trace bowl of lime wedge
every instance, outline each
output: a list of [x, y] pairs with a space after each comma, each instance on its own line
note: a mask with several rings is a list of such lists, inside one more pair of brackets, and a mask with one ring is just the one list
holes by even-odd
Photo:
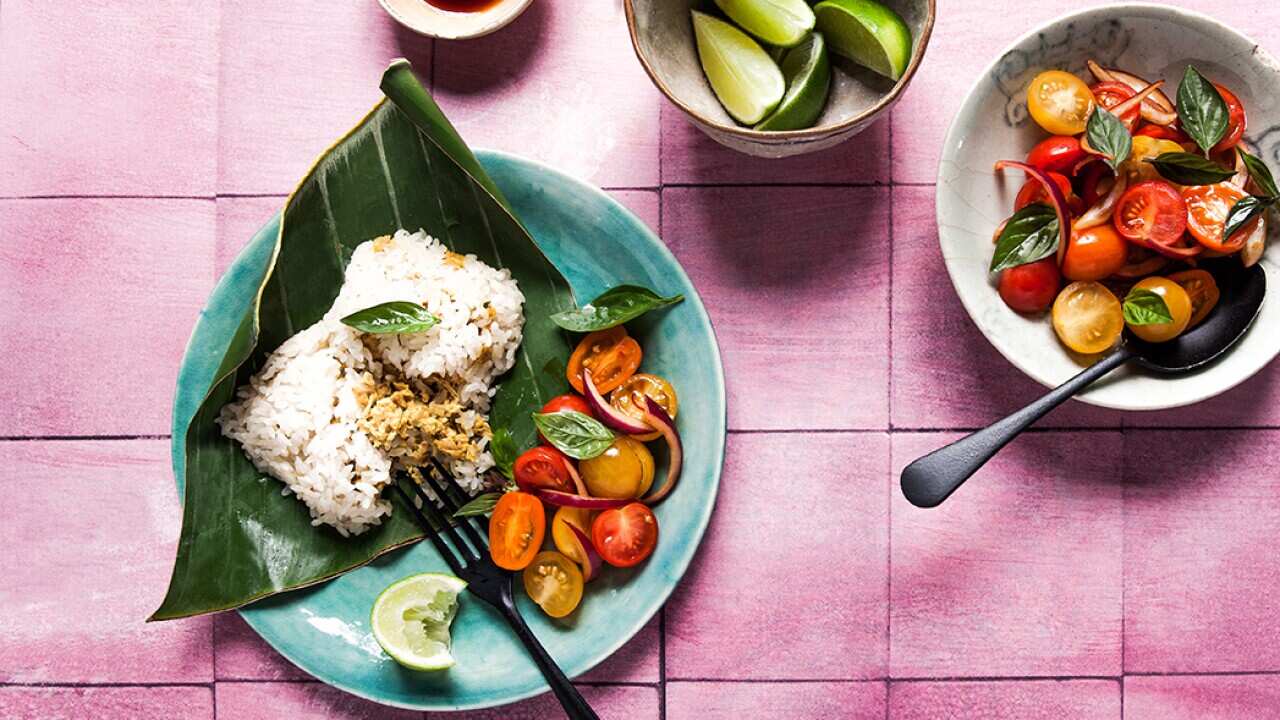
[[727, 147], [759, 157], [787, 157], [829, 148], [864, 130], [897, 101], [917, 70], [928, 44], [936, 12], [936, 0], [721, 0], [623, 0], [635, 54], [658, 89], [698, 128]]

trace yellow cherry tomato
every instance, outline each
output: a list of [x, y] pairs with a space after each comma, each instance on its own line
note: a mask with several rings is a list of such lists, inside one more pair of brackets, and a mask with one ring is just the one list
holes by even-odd
[[[658, 376], [646, 373], [636, 373], [621, 384], [610, 396], [610, 403], [613, 408], [634, 419], [643, 421], [646, 396], [653, 399], [674, 419], [678, 411], [678, 401], [676, 393], [670, 382]], [[658, 438], [661, 434], [654, 432], [632, 436], [639, 440], [648, 441]]]
[[1120, 301], [1101, 283], [1089, 281], [1078, 281], [1070, 284], [1059, 293], [1052, 308], [1052, 321], [1057, 336], [1069, 349], [1082, 354], [1096, 354], [1111, 348], [1119, 339], [1125, 324]]
[[1035, 122], [1048, 132], [1055, 135], [1075, 135], [1085, 132], [1088, 119], [1096, 104], [1095, 98], [1089, 88], [1081, 79], [1070, 73], [1057, 70], [1041, 72], [1033, 79], [1027, 90], [1028, 109]]
[[618, 436], [607, 450], [597, 457], [581, 461], [579, 465], [579, 471], [589, 493], [595, 497], [619, 499], [638, 498], [647, 493], [654, 480], [654, 463], [652, 455], [643, 443], [626, 436]]
[[1137, 135], [1132, 137], [1132, 146], [1129, 158], [1121, 165], [1121, 169], [1128, 178], [1130, 185], [1147, 180], [1162, 180], [1163, 178], [1152, 164], [1148, 161], [1156, 158], [1165, 153], [1179, 153], [1184, 151], [1181, 145], [1171, 140], [1154, 138], [1143, 135]]
[[548, 616], [559, 618], [569, 615], [578, 606], [582, 598], [584, 582], [581, 572], [577, 565], [560, 552], [544, 551], [537, 555], [523, 573], [523, 582], [528, 595]]
[[1188, 327], [1193, 313], [1193, 305], [1189, 294], [1182, 286], [1170, 279], [1162, 277], [1148, 277], [1134, 285], [1133, 290], [1149, 290], [1162, 298], [1172, 317], [1172, 322], [1142, 325], [1128, 324], [1129, 329], [1140, 339], [1154, 343], [1164, 342], [1174, 339]]

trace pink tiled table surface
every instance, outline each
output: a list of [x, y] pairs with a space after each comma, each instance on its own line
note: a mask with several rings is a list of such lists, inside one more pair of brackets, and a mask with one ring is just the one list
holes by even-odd
[[[180, 522], [167, 454], [170, 396], [185, 339], [214, 281], [316, 155], [376, 99], [378, 74], [391, 57], [409, 56], [469, 141], [541, 159], [603, 186], [664, 236], [708, 303], [724, 354], [730, 400], [730, 434], [720, 502], [698, 558], [666, 609], [622, 651], [579, 681], [604, 718], [1280, 718], [1280, 555], [1270, 551], [1280, 526], [1280, 366], [1202, 406], [1139, 416], [1069, 404], [1011, 447], [941, 510], [917, 511], [899, 497], [895, 475], [911, 458], [1032, 398], [1039, 390], [991, 349], [959, 309], [938, 257], [932, 192], [941, 137], [967, 86], [998, 49], [1026, 28], [1069, 8], [1057, 2], [984, 3], [941, 0], [934, 40], [918, 78], [889, 118], [824, 156], [768, 162], [733, 154], [698, 134], [652, 87], [631, 53], [619, 0], [539, 0], [511, 27], [474, 43], [433, 43], [396, 28], [371, 1], [88, 2], [0, 0], [0, 464], [9, 493], [0, 520], [0, 718], [420, 718], [372, 705], [319, 684], [272, 653], [236, 615], [144, 625], [163, 592]], [[1280, 5], [1266, 0], [1180, 2], [1216, 15], [1280, 51]], [[555, 718], [555, 704], [546, 696], [470, 718]]]

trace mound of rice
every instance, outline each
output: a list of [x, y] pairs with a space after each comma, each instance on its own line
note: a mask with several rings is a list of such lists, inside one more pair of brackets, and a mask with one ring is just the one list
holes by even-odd
[[[434, 457], [448, 467], [462, 488], [471, 494], [485, 486], [484, 473], [494, 465], [487, 446], [491, 435], [487, 419], [495, 378], [512, 367], [521, 338], [523, 296], [507, 269], [495, 269], [474, 257], [457, 255], [423, 232], [400, 232], [363, 243], [353, 253], [339, 295], [323, 319], [284, 342], [221, 412], [218, 421], [224, 434], [240, 443], [257, 468], [279, 480], [310, 509], [314, 525], [329, 524], [345, 535], [362, 533], [392, 511], [379, 494], [397, 469], [414, 468]], [[339, 322], [342, 316], [388, 301], [421, 302], [441, 322], [425, 332], [399, 335], [366, 335]]]

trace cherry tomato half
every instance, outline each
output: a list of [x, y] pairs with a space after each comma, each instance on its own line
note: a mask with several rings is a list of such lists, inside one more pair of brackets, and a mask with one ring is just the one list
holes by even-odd
[[542, 503], [535, 496], [522, 492], [506, 492], [499, 500], [492, 513], [489, 524], [489, 540], [491, 557], [497, 566], [510, 570], [520, 570], [529, 565], [543, 543], [546, 520]]
[[540, 488], [575, 493], [576, 489], [567, 465], [573, 461], [557, 449], [549, 446], [539, 446], [526, 451], [517, 458], [514, 464], [514, 473], [517, 484], [523, 488]]
[[527, 595], [550, 617], [559, 618], [569, 615], [580, 603], [583, 595], [584, 581], [581, 571], [575, 563], [559, 552], [545, 551], [538, 554], [523, 571], [523, 582]]
[[1212, 148], [1212, 152], [1219, 152], [1236, 146], [1241, 140], [1246, 129], [1247, 123], [1246, 115], [1242, 104], [1232, 92], [1223, 86], [1215, 83], [1216, 88], [1227, 106], [1228, 112], [1228, 128], [1222, 139]]
[[1053, 304], [1052, 319], [1054, 330], [1062, 343], [1075, 352], [1088, 355], [1099, 353], [1111, 348], [1120, 338], [1124, 325], [1121, 303], [1105, 286], [1097, 282], [1082, 281], [1072, 283], [1062, 290]]
[[[610, 397], [610, 404], [613, 408], [634, 419], [642, 421], [646, 408], [646, 397], [653, 399], [674, 419], [678, 411], [678, 398], [672, 385], [666, 379], [647, 373], [636, 373], [613, 391]], [[646, 441], [658, 438], [661, 433], [654, 432], [634, 436], [637, 440]]]
[[624, 327], [618, 326], [609, 329], [588, 334], [579, 344], [570, 357], [566, 375], [571, 385], [580, 393], [585, 392], [581, 373], [586, 369], [590, 371], [594, 383], [601, 394], [606, 394], [620, 385], [638, 369], [642, 358], [642, 351], [639, 344], [628, 335]]
[[[1034, 203], [1052, 204], [1042, 184], [1034, 179], [1028, 179], [1017, 194], [1015, 202], [1015, 211], [1020, 210]], [[1060, 189], [1070, 204], [1075, 204], [1075, 197], [1070, 180], [1064, 175], [1058, 172], [1050, 171], [1048, 175]]]
[[1232, 253], [1241, 249], [1253, 228], [1252, 222], [1236, 232], [1228, 240], [1223, 238], [1227, 216], [1234, 204], [1247, 195], [1242, 190], [1231, 184], [1225, 182], [1212, 185], [1192, 186], [1183, 187], [1181, 191], [1187, 210], [1187, 228], [1199, 243], [1208, 249], [1224, 253]]
[[1057, 135], [1076, 135], [1085, 132], [1087, 121], [1095, 106], [1095, 100], [1087, 85], [1078, 77], [1065, 71], [1051, 70], [1042, 72], [1033, 79], [1028, 87], [1027, 96], [1028, 109], [1035, 122], [1048, 132]]
[[1005, 269], [1001, 274], [998, 288], [1000, 296], [1011, 309], [1024, 313], [1035, 313], [1045, 311], [1053, 301], [1061, 284], [1060, 272], [1055, 257], [1051, 256], [1035, 262]]
[[1110, 276], [1126, 265], [1129, 244], [1108, 224], [1103, 224], [1086, 229], [1073, 232], [1063, 259], [1061, 270], [1064, 277], [1071, 281], [1088, 280], [1100, 280]]
[[658, 539], [658, 526], [656, 518], [650, 509], [642, 503], [631, 503], [623, 507], [604, 510], [595, 520], [592, 527], [592, 541], [604, 561], [616, 567], [629, 567], [639, 564], [653, 552]]
[[1134, 285], [1134, 290], [1146, 290], [1154, 293], [1163, 299], [1172, 319], [1170, 322], [1143, 325], [1130, 323], [1129, 328], [1136, 336], [1145, 341], [1155, 343], [1164, 342], [1174, 339], [1186, 329], [1193, 314], [1191, 301], [1188, 294], [1178, 283], [1166, 278], [1156, 276], [1146, 278]]
[[1187, 206], [1178, 190], [1171, 184], [1162, 180], [1147, 180], [1131, 186], [1121, 195], [1113, 215], [1114, 225], [1121, 235], [1131, 240], [1142, 241], [1146, 244], [1171, 245], [1181, 237], [1187, 226]]
[[[1106, 81], [1097, 83], [1090, 87], [1097, 103], [1105, 109], [1109, 110], [1132, 98], [1136, 95], [1136, 91], [1124, 83], [1116, 81]], [[1137, 125], [1140, 118], [1140, 106], [1134, 106], [1119, 119], [1132, 131]]]
[[1193, 269], [1171, 274], [1168, 279], [1180, 285], [1188, 294], [1192, 308], [1191, 316], [1187, 328], [1194, 327], [1204, 320], [1216, 305], [1220, 297], [1220, 291], [1212, 275], [1205, 270]]
[[1070, 174], [1079, 162], [1085, 158], [1087, 154], [1083, 148], [1078, 138], [1067, 135], [1056, 135], [1045, 139], [1035, 146], [1029, 153], [1026, 159], [1028, 164], [1043, 171]]

